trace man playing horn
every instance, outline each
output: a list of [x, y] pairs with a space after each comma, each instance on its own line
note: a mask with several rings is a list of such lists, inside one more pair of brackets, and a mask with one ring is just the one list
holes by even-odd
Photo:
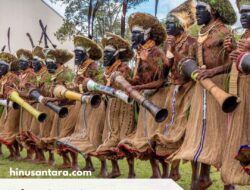
[[[2, 114], [0, 122], [1, 126], [0, 139], [0, 143], [6, 145], [10, 152], [10, 154], [8, 158], [11, 160], [16, 160], [20, 159], [19, 147], [16, 138], [19, 132], [19, 122], [20, 110], [16, 110], [12, 108], [9, 108], [5, 107], [3, 114]], [[19, 81], [18, 77], [14, 71], [13, 73], [13, 69], [17, 69], [16, 68], [18, 64], [18, 59], [13, 55], [9, 53], [2, 52], [0, 55], [0, 97], [8, 100], [8, 96], [10, 92], [10, 90], [15, 89], [17, 88]]]
[[[248, 110], [250, 109], [249, 104], [249, 97], [250, 79], [247, 71], [243, 69], [248, 67], [241, 66], [245, 63], [250, 64], [246, 51], [248, 54], [250, 50], [250, 0], [237, 0], [238, 9], [241, 15], [241, 19], [240, 20], [243, 28], [246, 29], [245, 33], [242, 35], [240, 40], [237, 45], [237, 47], [230, 55], [230, 57], [233, 61], [233, 63], [230, 75], [229, 92], [239, 97], [241, 102], [235, 112], [229, 116], [227, 136], [226, 142], [225, 144], [221, 172], [221, 178], [225, 185], [223, 189], [228, 190], [235, 189], [233, 185], [250, 185], [249, 164], [249, 156], [247, 160], [241, 152], [245, 153], [244, 152], [243, 147], [246, 147], [245, 150], [249, 154], [250, 150], [249, 146], [250, 142], [249, 138], [250, 134], [250, 130], [249, 128], [250, 124]], [[234, 49], [233, 43], [234, 39], [228, 39], [227, 42], [226, 47], [229, 51]], [[242, 148], [240, 151], [240, 146]]]
[[[35, 157], [33, 161], [35, 163], [44, 163], [45, 161], [43, 150], [38, 148], [36, 145], [36, 139], [43, 137], [46, 133], [43, 131], [50, 129], [52, 125], [52, 121], [55, 113], [43, 104], [39, 103], [35, 103], [35, 107], [40, 111], [46, 113], [48, 117], [47, 118], [43, 123], [39, 123], [35, 118], [32, 118], [31, 124], [29, 131], [28, 130], [26, 134], [24, 134], [23, 133], [25, 146], [29, 148], [32, 152], [35, 152]], [[33, 60], [32, 58], [31, 66], [35, 75], [35, 86], [38, 88], [42, 88], [42, 87], [47, 79], [47, 77], [49, 74], [46, 68], [45, 61], [45, 56], [43, 52], [43, 48], [39, 46], [35, 46], [33, 49], [32, 54]], [[53, 98], [47, 97], [44, 99], [44, 103], [47, 101], [55, 101], [55, 99]], [[45, 96], [50, 96], [47, 92], [43, 92]]]
[[[178, 64], [183, 58], [188, 57], [194, 57], [195, 55], [196, 40], [188, 34], [188, 28], [195, 23], [195, 8], [192, 0], [189, 0], [174, 9], [168, 14], [166, 23], [167, 37], [164, 49], [170, 65], [171, 66], [170, 73], [168, 78], [169, 84], [167, 91], [167, 95], [165, 103], [165, 107], [169, 110], [169, 116], [164, 122], [160, 123], [156, 134], [152, 138], [153, 141], [155, 141], [155, 151], [156, 155], [159, 159], [164, 161], [167, 157], [177, 150], [182, 144], [185, 132], [185, 126], [188, 120], [188, 111], [190, 107], [190, 101], [193, 90], [194, 82], [187, 78], [181, 75], [178, 70]], [[180, 179], [179, 168], [179, 160], [177, 163], [173, 163], [170, 174], [165, 170], [161, 176], [167, 178], [169, 177], [175, 180]]]
[[[112, 97], [107, 97], [107, 108], [106, 113], [104, 130], [103, 137], [103, 144], [100, 145], [95, 152], [91, 153], [99, 158], [103, 159], [107, 159], [111, 160], [112, 166], [112, 172], [107, 177], [114, 178], [120, 176], [120, 171], [118, 163], [118, 159], [124, 157], [119, 155], [118, 147], [118, 143], [123, 139], [130, 135], [134, 128], [134, 123], [133, 106], [124, 102], [118, 98]], [[129, 43], [121, 37], [111, 33], [107, 33], [102, 42], [104, 49], [104, 61], [103, 66], [105, 67], [104, 74], [106, 81], [106, 86], [114, 87], [120, 89], [112, 80], [112, 73], [119, 72], [125, 79], [129, 79], [131, 71], [126, 62], [130, 60], [134, 55]]]
[[[105, 106], [103, 101], [98, 108], [93, 108], [89, 102], [83, 103], [83, 104], [76, 102], [81, 105], [78, 116], [74, 132], [73, 134], [67, 137], [57, 140], [58, 152], [66, 159], [68, 152], [70, 153], [72, 160], [72, 166], [70, 165], [74, 170], [79, 169], [77, 155], [79, 153], [85, 157], [86, 165], [84, 170], [90, 171], [94, 171], [94, 167], [91, 158], [88, 154], [91, 152], [95, 151], [102, 141], [102, 134], [104, 125], [105, 115]], [[102, 58], [102, 50], [94, 41], [87, 38], [83, 36], [75, 36], [74, 41], [75, 51], [74, 49], [75, 57], [75, 64], [77, 67], [76, 75], [74, 81], [74, 85], [72, 89], [77, 92], [88, 95], [92, 95], [86, 91], [83, 85], [85, 78], [91, 79], [97, 82], [100, 80], [98, 74], [98, 65], [97, 61]], [[101, 160], [101, 171], [100, 173], [101, 177], [106, 177], [106, 165], [105, 160]], [[67, 168], [67, 165], [63, 166]]]
[[[24, 96], [25, 96], [28, 101], [30, 100], [29, 95], [29, 91], [31, 86], [36, 87], [37, 83], [36, 82], [36, 74], [31, 67], [31, 63], [33, 58], [32, 52], [28, 50], [23, 49], [19, 49], [16, 53], [19, 60], [19, 64], [20, 74], [19, 76], [20, 82], [18, 86], [19, 93]], [[21, 107], [20, 114], [20, 118], [19, 129], [20, 133], [17, 137], [17, 140], [21, 146], [24, 146], [27, 150], [27, 155], [25, 159], [25, 160], [29, 160], [32, 159], [33, 151], [30, 147], [26, 146], [25, 142], [26, 140], [26, 135], [27, 133], [30, 129], [33, 118], [31, 114], [27, 111], [22, 108]], [[30, 103], [35, 103], [31, 99]]]
[[[197, 82], [194, 88], [194, 90], [188, 122], [186, 126], [186, 132], [184, 141], [181, 147], [176, 153], [174, 160], [179, 160], [181, 159], [191, 161], [193, 168], [192, 185], [191, 189], [207, 189], [212, 183], [210, 176], [210, 169], [212, 165], [219, 169], [221, 165], [224, 138], [226, 127], [227, 115], [222, 112], [221, 108], [212, 95], [210, 94]], [[198, 38], [198, 44], [196, 56], [194, 60], [190, 59], [183, 60], [183, 63], [187, 62], [188, 63], [195, 60], [200, 69], [197, 71], [198, 75], [197, 79], [201, 80], [209, 78], [221, 89], [225, 89], [225, 84], [227, 77], [224, 73], [231, 67], [227, 52], [224, 49], [223, 44], [226, 36], [230, 35], [230, 31], [224, 24], [233, 24], [236, 20], [236, 15], [232, 6], [229, 0], [198, 0], [196, 7], [197, 25], [203, 25], [200, 30]], [[198, 163], [201, 163], [201, 170], [199, 171]], [[197, 180], [198, 172], [200, 172], [199, 178]]]
[[[40, 138], [34, 138], [36, 146], [39, 150], [44, 150], [45, 151], [49, 151], [49, 157], [48, 164], [54, 165], [55, 160], [54, 159], [54, 155], [53, 151], [55, 150], [55, 143], [58, 138], [68, 136], [73, 132], [76, 121], [77, 114], [79, 110], [79, 107], [75, 106], [75, 103], [70, 102], [67, 100], [60, 100], [60, 106], [64, 105], [68, 105], [69, 111], [70, 114], [65, 118], [59, 118], [58, 114], [51, 114], [51, 125], [47, 126], [40, 126]], [[44, 49], [45, 61], [48, 72], [43, 78], [41, 89], [42, 94], [47, 97], [55, 98], [53, 94], [53, 89], [57, 84], [68, 85], [73, 79], [72, 71], [64, 66], [63, 65], [70, 60], [74, 56], [66, 50], [58, 49]], [[42, 151], [41, 156], [42, 160], [45, 160], [44, 156]]]
[[[133, 85], [133, 89], [140, 91], [151, 101], [158, 106], [164, 105], [165, 99], [165, 89], [163, 88], [164, 82], [168, 74], [168, 61], [163, 51], [158, 46], [164, 42], [166, 37], [166, 33], [164, 28], [157, 18], [145, 13], [134, 13], [129, 18], [129, 26], [132, 33], [133, 48], [137, 51], [137, 60], [134, 72], [134, 79], [129, 81]], [[154, 151], [154, 146], [151, 142], [150, 139], [155, 132], [158, 125], [153, 116], [147, 112], [143, 106], [140, 106], [140, 109], [136, 131], [133, 136], [122, 140], [119, 144], [120, 149], [124, 152], [129, 160], [129, 177], [135, 177], [134, 166], [134, 157], [144, 160], [148, 160], [149, 158], [152, 168], [152, 177], [157, 178], [161, 177], [159, 168]], [[165, 162], [162, 162], [165, 167]]]

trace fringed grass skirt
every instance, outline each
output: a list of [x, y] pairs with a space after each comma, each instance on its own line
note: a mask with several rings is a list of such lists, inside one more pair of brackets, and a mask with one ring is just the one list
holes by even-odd
[[188, 112], [190, 108], [191, 98], [193, 94], [193, 89], [194, 83], [190, 82], [182, 86], [176, 85], [171, 85], [166, 95], [166, 99], [164, 107], [169, 111], [168, 117], [164, 122], [160, 123], [158, 127], [155, 135], [150, 139], [155, 143], [155, 150], [156, 156], [161, 157], [167, 157], [180, 148], [184, 139], [185, 131], [186, 124], [188, 120]]
[[[154, 153], [154, 151], [151, 142], [151, 137], [155, 135], [157, 130], [160, 124], [156, 122], [154, 117], [144, 108], [141, 105], [140, 109], [137, 126], [136, 130], [133, 135], [128, 138], [123, 139], [119, 144], [119, 148], [122, 153], [123, 151], [126, 156], [130, 156], [130, 155], [140, 158], [138, 159], [146, 160], [151, 158]], [[162, 88], [154, 94], [147, 98], [156, 105], [162, 108], [164, 104], [166, 99], [166, 94], [168, 90], [168, 88]]]
[[[245, 145], [246, 144], [250, 145], [250, 75], [241, 75], [238, 82], [239, 86], [239, 95], [241, 102], [236, 109], [235, 112], [229, 115], [229, 123], [227, 133], [227, 139], [223, 138], [224, 139], [223, 148], [224, 152], [221, 171], [221, 175], [222, 179], [225, 184], [249, 185], [250, 185], [250, 176], [243, 169], [239, 161], [235, 159], [235, 157], [241, 145]], [[224, 138], [226, 136], [226, 132], [225, 134]]]
[[[222, 156], [222, 152], [225, 147], [225, 138], [227, 126], [227, 116], [222, 110], [220, 106], [216, 100], [198, 83], [196, 83], [193, 94], [191, 103], [191, 107], [188, 121], [186, 127], [186, 132], [183, 144], [179, 150], [171, 156], [171, 160], [183, 160], [200, 162], [206, 164], [214, 166], [217, 168], [221, 167]], [[219, 88], [225, 89], [225, 83], [227, 76], [225, 75], [218, 75], [211, 79]], [[207, 120], [203, 120], [204, 114], [206, 119]]]
[[0, 122], [2, 125], [2, 129], [0, 132], [0, 143], [2, 144], [11, 145], [16, 139], [16, 137], [19, 133], [19, 124], [20, 110], [15, 110], [9, 107], [7, 112], [5, 108], [5, 110], [1, 117], [1, 121]]
[[91, 154], [100, 158], [113, 159], [119, 159], [123, 157], [123, 156], [119, 154], [118, 147], [119, 142], [123, 139], [126, 138], [133, 132], [134, 128], [133, 106], [125, 103], [122, 101], [116, 98], [109, 98], [107, 110], [106, 109], [105, 124], [103, 134], [104, 140], [103, 144], [102, 144], [97, 148], [96, 152], [91, 153]]
[[78, 115], [77, 122], [76, 124], [74, 133], [70, 136], [60, 139], [57, 142], [58, 150], [59, 154], [60, 152], [69, 151], [77, 152], [84, 155], [88, 154], [88, 153], [96, 151], [97, 147], [101, 144], [102, 144], [102, 137], [105, 119], [105, 105], [103, 101], [98, 108], [94, 108], [89, 104], [82, 104], [81, 108]]

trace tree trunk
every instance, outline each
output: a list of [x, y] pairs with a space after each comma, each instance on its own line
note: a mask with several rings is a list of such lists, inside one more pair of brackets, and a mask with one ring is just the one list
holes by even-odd
[[158, 8], [159, 0], [155, 0], [155, 16], [157, 16]]
[[121, 35], [124, 39], [125, 35], [125, 31], [126, 25], [125, 26], [126, 16], [128, 4], [128, 0], [123, 0], [122, 14], [121, 19]]
[[96, 14], [101, 5], [101, 1], [99, 1], [101, 0], [97, 1], [94, 8], [93, 9], [92, 13], [91, 28], [91, 36], [94, 36], [94, 23], [96, 16]]
[[91, 35], [91, 26], [92, 12], [92, 8], [93, 10], [92, 4], [93, 0], [90, 0], [89, 3], [88, 18], [88, 37], [92, 36]]

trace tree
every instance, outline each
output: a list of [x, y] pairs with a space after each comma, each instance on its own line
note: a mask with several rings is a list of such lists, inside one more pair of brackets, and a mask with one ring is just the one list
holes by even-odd
[[67, 29], [69, 29], [69, 35], [73, 31], [72, 26], [75, 25], [75, 28], [81, 33], [86, 33], [86, 31], [89, 37], [93, 36], [93, 30], [97, 12], [100, 7], [104, 4], [106, 0], [49, 0], [53, 3], [55, 3], [59, 2], [66, 5], [65, 14], [65, 19], [64, 24], [57, 34], [59, 35], [59, 33], [63, 31], [64, 35], [65, 34], [67, 33]]
[[[105, 32], [115, 32], [116, 34], [120, 33], [124, 38], [126, 31], [126, 17], [128, 9], [136, 6], [143, 2], [147, 1], [149, 0], [49, 0], [53, 3], [61, 3], [66, 5], [65, 14], [65, 18], [63, 26], [55, 33], [56, 37], [60, 40], [65, 40], [75, 34], [81, 34], [88, 35], [89, 38], [95, 37], [97, 39], [105, 34]], [[121, 19], [119, 20], [120, 15]]]
[[96, 16], [96, 20], [94, 28], [95, 28], [96, 38], [104, 36], [106, 32], [113, 32], [117, 34], [120, 34], [120, 17], [122, 6], [121, 4], [114, 1], [114, 0], [110, 0], [103, 4], [103, 5], [98, 11]]
[[134, 7], [138, 5], [143, 2], [147, 1], [149, 0], [119, 0], [117, 1], [122, 3], [122, 8], [121, 23], [121, 36], [123, 37], [125, 36], [126, 22], [126, 15], [129, 8]]

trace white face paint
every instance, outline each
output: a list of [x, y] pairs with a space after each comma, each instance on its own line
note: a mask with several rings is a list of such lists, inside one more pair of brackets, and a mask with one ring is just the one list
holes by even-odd
[[200, 1], [196, 3], [196, 6], [199, 5], [205, 6], [207, 10], [211, 13], [212, 8], [211, 7], [210, 5], [204, 2], [200, 2]]
[[116, 51], [116, 48], [114, 46], [108, 45], [109, 46], [105, 46], [104, 51], [106, 50], [109, 51]]
[[19, 60], [24, 61], [28, 61], [28, 58], [22, 54], [19, 59]]
[[77, 46], [76, 45], [75, 50], [80, 50], [86, 52], [86, 49], [80, 46]]
[[145, 41], [149, 39], [150, 35], [151, 28], [149, 28], [145, 30], [144, 35], [144, 39]]
[[143, 27], [136, 25], [132, 27], [132, 32], [135, 31], [140, 31], [144, 33], [144, 31]]

